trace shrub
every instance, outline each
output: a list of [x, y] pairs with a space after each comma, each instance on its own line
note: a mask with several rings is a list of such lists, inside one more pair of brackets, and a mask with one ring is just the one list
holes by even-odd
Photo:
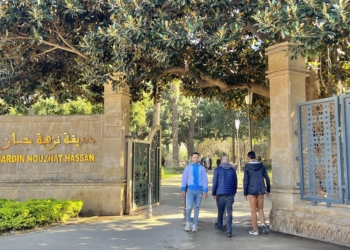
[[0, 115], [4, 115], [9, 113], [10, 107], [3, 99], [0, 99]]
[[32, 108], [33, 108], [33, 110], [34, 114], [39, 115], [64, 115], [68, 114], [68, 110], [65, 110], [63, 109], [64, 107], [58, 103], [55, 99], [51, 98], [43, 99], [45, 98], [40, 98], [39, 101], [34, 104]]
[[92, 114], [103, 114], [104, 110], [104, 108], [103, 104], [93, 104], [92, 107]]
[[97, 104], [93, 105], [87, 100], [79, 97], [75, 100], [70, 100], [62, 104], [58, 103], [55, 99], [51, 98], [43, 99], [45, 98], [40, 98], [33, 106], [33, 113], [37, 115], [80, 115], [95, 114], [99, 114], [103, 113], [103, 104]]
[[14, 107], [10, 107], [9, 114], [10, 115], [27, 115], [28, 113], [28, 111], [26, 107], [22, 106], [16, 106]]
[[19, 202], [11, 200], [6, 200], [2, 199], [0, 202], [0, 230], [2, 231], [6, 230], [25, 229], [31, 228], [35, 227], [39, 225], [47, 225], [54, 222], [63, 222], [69, 219], [78, 215], [82, 208], [83, 202], [79, 200], [64, 200], [46, 199], [42, 200], [36, 199], [28, 200], [24, 202]]
[[91, 114], [92, 112], [92, 104], [88, 101], [85, 99], [80, 98], [82, 97], [78, 97], [77, 100], [70, 100], [62, 105], [66, 111], [67, 110], [68, 110], [68, 114], [72, 115], [83, 114]]

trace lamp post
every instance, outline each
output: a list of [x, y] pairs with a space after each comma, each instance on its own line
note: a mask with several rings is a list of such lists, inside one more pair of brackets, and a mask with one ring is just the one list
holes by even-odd
[[237, 155], [238, 171], [238, 176], [240, 173], [241, 167], [240, 156], [239, 141], [239, 134], [240, 120], [238, 119], [235, 120], [235, 125], [237, 132]]
[[252, 100], [253, 94], [254, 93], [250, 92], [249, 91], [247, 96], [246, 94], [245, 101], [247, 105], [248, 113], [248, 127], [249, 143], [249, 150], [251, 151], [253, 150], [252, 143], [251, 125], [250, 112], [250, 107], [252, 103]]
[[202, 130], [203, 132], [202, 121], [203, 113], [200, 113], [201, 121], [201, 126], [200, 131], [201, 129], [201, 140], [202, 138]]

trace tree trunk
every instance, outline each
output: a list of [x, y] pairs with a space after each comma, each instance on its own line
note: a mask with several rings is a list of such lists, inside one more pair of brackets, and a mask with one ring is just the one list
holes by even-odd
[[333, 95], [333, 88], [334, 78], [332, 74], [332, 65], [331, 54], [329, 46], [328, 45], [327, 52], [327, 59], [328, 73], [327, 90], [327, 97], [332, 97]]
[[197, 119], [196, 117], [196, 113], [197, 107], [200, 101], [200, 98], [194, 98], [193, 101], [195, 107], [193, 107], [191, 112], [192, 112], [189, 125], [189, 130], [188, 134], [187, 145], [188, 159], [189, 159], [194, 151], [194, 142], [195, 124]]
[[153, 128], [156, 126], [160, 125], [160, 111], [161, 107], [160, 103], [159, 103], [155, 101], [153, 109], [153, 122], [152, 124]]
[[339, 96], [344, 94], [343, 91], [343, 86], [341, 78], [341, 67], [339, 61], [339, 56], [337, 56], [337, 61], [336, 59], [337, 64], [336, 67], [336, 71], [337, 87], [337, 92]]
[[172, 125], [173, 153], [172, 151], [173, 156], [172, 160], [173, 162], [172, 166], [174, 167], [178, 167], [180, 166], [179, 159], [179, 153], [178, 132], [179, 123], [178, 118], [178, 110], [179, 90], [179, 86], [177, 82], [173, 82], [171, 86], [171, 99], [170, 97], [172, 104]]
[[343, 86], [341, 78], [341, 74], [340, 67], [341, 66], [337, 65], [337, 69], [336, 74], [338, 86], [337, 85], [338, 91], [337, 90], [338, 94], [338, 95], [342, 95], [344, 94], [343, 90]]
[[310, 62], [312, 62], [312, 68], [310, 69], [310, 73], [309, 77], [306, 78], [306, 85], [305, 83], [306, 89], [306, 99], [307, 101], [316, 100], [318, 99], [321, 93], [320, 90], [320, 84], [318, 64], [318, 58], [310, 58]]

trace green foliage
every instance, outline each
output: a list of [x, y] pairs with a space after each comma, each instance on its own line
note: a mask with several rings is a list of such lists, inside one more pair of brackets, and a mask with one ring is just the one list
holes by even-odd
[[[261, 85], [265, 91], [269, 84], [266, 78], [267, 60], [265, 50], [269, 45], [290, 40], [292, 47], [288, 54], [294, 59], [298, 54], [313, 57], [317, 54], [322, 56], [321, 91], [326, 91], [325, 82], [331, 82], [334, 86], [337, 80], [347, 81], [349, 73], [344, 64], [349, 62], [348, 51], [350, 28], [350, 2], [340, 0], [286, 1], [206, 0], [200, 1], [166, 0], [148, 1], [144, 0], [72, 1], [28, 1], [14, 0], [0, 3], [0, 96], [13, 106], [23, 97], [27, 100], [35, 94], [46, 97], [54, 96], [60, 102], [80, 95], [93, 102], [102, 103], [101, 91], [103, 83], [110, 81], [114, 86], [128, 84], [131, 88], [134, 101], [142, 99], [145, 91], [158, 100], [172, 78], [180, 78], [183, 82], [182, 92], [185, 96], [211, 98], [216, 98], [228, 107], [239, 109], [244, 107], [245, 85], [252, 89], [254, 85]], [[256, 96], [253, 105], [259, 105], [259, 112], [265, 117], [268, 113], [268, 99]], [[28, 101], [26, 105], [33, 103]]]
[[104, 108], [102, 104], [100, 103], [92, 105], [92, 114], [103, 114], [104, 110]]
[[34, 199], [23, 202], [19, 202], [11, 200], [2, 199], [0, 202], [0, 231], [8, 230], [23, 229], [32, 228], [41, 225], [46, 225], [55, 222], [62, 222], [66, 221], [71, 218], [78, 216], [83, 206], [83, 202], [79, 200], [64, 200], [46, 199], [42, 200]]
[[[0, 65], [4, 70], [0, 83], [3, 87], [0, 93], [11, 104], [21, 96], [27, 97], [36, 93], [45, 97], [55, 96], [60, 102], [78, 95], [101, 102], [101, 85], [110, 79], [114, 85], [123, 84], [130, 84], [134, 100], [141, 99], [145, 90], [158, 100], [171, 78], [181, 78], [184, 83], [182, 91], [186, 96], [218, 97], [221, 101], [241, 103], [246, 92], [239, 89], [221, 92], [216, 83], [220, 81], [224, 85], [221, 90], [230, 90], [233, 86], [250, 83], [256, 83], [267, 86], [267, 82], [265, 78], [266, 58], [264, 54], [265, 44], [259, 44], [257, 37], [245, 28], [252, 15], [250, 1], [230, 1], [226, 0], [210, 1], [135, 1], [131, 0], [87, 1], [24, 1], [14, 0], [0, 6]], [[91, 95], [93, 91], [97, 96]]]
[[45, 98], [40, 98], [38, 102], [33, 105], [33, 110], [34, 114], [39, 115], [64, 115], [65, 113], [62, 108], [62, 104], [61, 106], [54, 98], [50, 98], [44, 99]]
[[253, 18], [255, 20], [257, 29], [263, 33], [268, 34], [269, 38], [278, 38], [277, 41], [290, 41], [291, 49], [288, 55], [295, 59], [298, 54], [304, 55], [309, 61], [308, 64], [309, 68], [315, 71], [319, 80], [318, 98], [330, 97], [334, 94], [344, 94], [343, 86], [346, 90], [350, 85], [349, 79], [350, 71], [342, 66], [349, 64], [350, 58], [349, 41], [350, 29], [350, 2], [339, 0], [332, 1], [318, 0], [312, 1], [265, 1], [265, 8], [263, 9], [257, 4], [253, 7], [255, 8]]
[[[178, 108], [179, 134], [178, 132], [179, 138], [179, 144], [187, 141], [190, 117], [192, 116], [192, 108], [196, 108], [192, 101], [192, 98], [185, 97], [182, 93], [179, 93]], [[172, 105], [170, 91], [168, 89], [163, 92], [161, 106], [161, 115], [162, 135], [163, 143], [168, 146], [172, 141], [172, 115], [173, 117], [172, 109]]]
[[38, 102], [33, 105], [33, 110], [34, 114], [39, 115], [67, 115], [90, 114], [97, 114], [103, 112], [103, 108], [102, 104], [93, 105], [85, 99], [78, 97], [77, 100], [71, 100], [62, 104], [58, 103], [54, 98], [40, 98]]
[[22, 106], [14, 106], [16, 107], [11, 107], [9, 113], [9, 115], [27, 115], [28, 113], [28, 109], [26, 107]]
[[10, 109], [10, 106], [2, 99], [0, 99], [0, 115], [4, 115], [9, 113]]
[[131, 103], [130, 112], [130, 133], [133, 137], [140, 138], [144, 138], [148, 133], [151, 130], [152, 122], [153, 103], [154, 103], [150, 97], [150, 95], [146, 93], [143, 93], [143, 99], [139, 101]]
[[[236, 130], [234, 122], [235, 119], [241, 119], [239, 138], [246, 138], [248, 134], [248, 126], [246, 109], [240, 110], [228, 110], [224, 103], [220, 102], [215, 99], [202, 99], [197, 107], [194, 103], [192, 97], [187, 97], [180, 93], [178, 102], [179, 122], [179, 129], [178, 133], [179, 139], [179, 143], [184, 143], [186, 146], [188, 142], [189, 124], [193, 108], [195, 111], [195, 129], [194, 138], [199, 142], [209, 139], [216, 139], [223, 140], [233, 136], [236, 137]], [[153, 112], [153, 99], [151, 102], [149, 94], [144, 94], [144, 100], [132, 103], [131, 108], [131, 123], [130, 127], [131, 134], [135, 137], [139, 137], [143, 138], [149, 131], [152, 124]], [[172, 108], [170, 98], [170, 90], [166, 89], [162, 94], [161, 111], [162, 139], [164, 145], [170, 145], [172, 142]], [[253, 138], [258, 139], [266, 139], [270, 132], [270, 126], [269, 119], [259, 120], [264, 117], [262, 113], [255, 115], [253, 111], [252, 118], [252, 130]], [[180, 159], [183, 160], [187, 159], [187, 153], [180, 151]], [[162, 150], [164, 154], [166, 149]], [[257, 110], [260, 107], [256, 106]]]
[[68, 110], [68, 114], [72, 115], [83, 114], [91, 114], [92, 112], [92, 104], [88, 101], [85, 100], [80, 97], [78, 97], [77, 100], [72, 100], [65, 103], [63, 105], [62, 109], [64, 110]]

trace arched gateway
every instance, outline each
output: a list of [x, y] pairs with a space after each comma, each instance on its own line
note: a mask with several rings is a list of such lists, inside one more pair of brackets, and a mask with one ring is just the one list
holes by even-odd
[[[145, 205], [147, 198], [145, 188], [150, 176], [154, 181], [159, 180], [159, 146], [155, 145], [154, 138], [160, 141], [160, 130], [156, 129], [149, 141], [134, 141], [125, 137], [129, 132], [130, 93], [128, 88], [119, 88], [114, 92], [110, 86], [105, 85], [105, 103], [103, 115], [46, 117], [32, 116], [0, 116], [0, 135], [0, 198], [24, 200], [34, 198], [82, 199], [84, 203], [83, 212], [106, 215], [120, 215], [126, 212], [131, 212]], [[317, 203], [305, 198], [305, 179], [300, 178], [300, 160], [304, 151], [299, 151], [298, 135], [300, 131], [298, 119], [298, 104], [306, 101], [305, 86], [305, 78], [308, 74], [303, 57], [291, 61], [287, 55], [289, 43], [281, 43], [268, 48], [268, 76], [270, 83], [271, 135], [271, 148], [273, 179], [272, 194], [272, 209], [270, 215], [270, 225], [273, 230], [350, 246], [350, 208], [347, 204], [328, 207], [324, 205], [313, 206]], [[349, 173], [338, 179], [342, 183], [337, 183], [339, 192], [344, 192], [349, 203]], [[157, 186], [153, 190], [153, 203], [161, 201]], [[345, 157], [338, 160], [349, 162], [349, 150], [345, 150]], [[348, 170], [348, 162], [341, 169]], [[303, 160], [302, 169], [308, 168]], [[304, 173], [318, 174], [308, 170]], [[343, 120], [350, 118], [344, 115]], [[347, 143], [350, 140], [347, 133]], [[151, 162], [150, 157], [155, 158]]]

